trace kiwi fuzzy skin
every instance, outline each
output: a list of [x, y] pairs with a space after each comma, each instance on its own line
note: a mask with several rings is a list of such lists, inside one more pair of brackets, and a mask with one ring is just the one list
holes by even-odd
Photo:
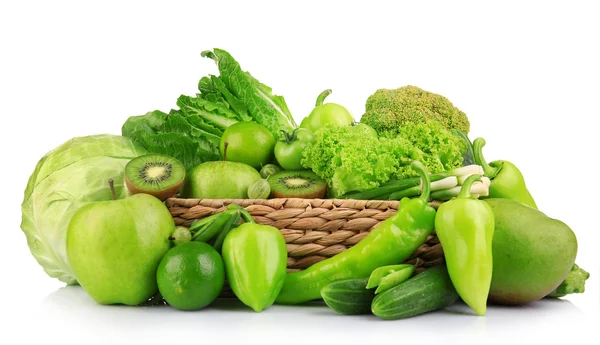
[[171, 197], [175, 196], [182, 186], [184, 181], [183, 179], [177, 184], [167, 189], [159, 191], [155, 191], [147, 190], [140, 188], [136, 186], [127, 178], [125, 178], [125, 182], [128, 189], [131, 195], [134, 195], [140, 193], [149, 194], [154, 196], [162, 201], [164, 201]]

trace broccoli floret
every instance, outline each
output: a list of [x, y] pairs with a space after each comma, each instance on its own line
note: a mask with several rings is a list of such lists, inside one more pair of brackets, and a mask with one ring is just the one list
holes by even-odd
[[403, 125], [407, 123], [423, 123], [434, 120], [443, 124], [446, 129], [451, 130], [456, 129], [466, 134], [470, 132], [470, 124], [466, 114], [454, 106], [446, 97], [410, 85], [395, 89], [379, 89], [367, 99], [365, 112], [360, 121], [373, 127], [381, 136], [395, 136]]
[[591, 276], [588, 272], [581, 268], [575, 263], [568, 276], [554, 291], [550, 293], [547, 297], [554, 297], [556, 298], [563, 297], [569, 294], [579, 293], [583, 293], [585, 290], [585, 281]]

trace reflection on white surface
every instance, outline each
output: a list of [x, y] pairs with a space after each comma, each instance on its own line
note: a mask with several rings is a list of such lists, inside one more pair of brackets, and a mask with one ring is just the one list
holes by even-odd
[[103, 306], [96, 304], [80, 287], [64, 287], [52, 293], [44, 301], [36, 317], [44, 319], [44, 326], [59, 334], [79, 335], [87, 340], [100, 343], [133, 337], [146, 342], [166, 343], [174, 337], [204, 340], [213, 338], [221, 340], [269, 335], [274, 342], [282, 337], [289, 338], [284, 343], [306, 337], [319, 339], [347, 337], [354, 340], [364, 339], [371, 340], [382, 337], [391, 337], [401, 339], [426, 337], [448, 341], [487, 338], [487, 342], [525, 339], [533, 336], [545, 338], [574, 340], [578, 335], [589, 334], [593, 313], [584, 312], [567, 300], [547, 299], [519, 307], [490, 306], [485, 317], [474, 316], [468, 307], [459, 303], [447, 310], [439, 311], [403, 320], [383, 321], [371, 315], [359, 316], [344, 316], [336, 314], [326, 306], [318, 303], [302, 306], [274, 306], [260, 313], [256, 313], [235, 300], [222, 300], [201, 311], [189, 312], [178, 311], [168, 306], [140, 307], [114, 306]]

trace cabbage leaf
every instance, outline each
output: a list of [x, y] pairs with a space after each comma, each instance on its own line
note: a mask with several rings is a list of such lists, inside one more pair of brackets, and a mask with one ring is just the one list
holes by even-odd
[[108, 200], [112, 198], [107, 179], [113, 179], [117, 198], [125, 198], [129, 194], [124, 184], [124, 167], [131, 159], [148, 152], [125, 137], [105, 134], [73, 138], [46, 154], [40, 159], [28, 181], [22, 204], [22, 219], [21, 228], [25, 235], [32, 254], [48, 275], [68, 284], [77, 284], [76, 280], [70, 267], [66, 253], [66, 232], [72, 215], [83, 205], [90, 202]]

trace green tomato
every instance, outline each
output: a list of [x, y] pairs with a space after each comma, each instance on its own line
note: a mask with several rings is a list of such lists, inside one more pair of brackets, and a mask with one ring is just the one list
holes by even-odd
[[[248, 164], [258, 170], [263, 166], [269, 163], [273, 156], [273, 151], [276, 141], [272, 133], [266, 127], [254, 122], [238, 122], [228, 127], [224, 132], [221, 138], [220, 145], [220, 152], [224, 160]], [[225, 143], [227, 143], [227, 147], [225, 150]]]
[[376, 133], [375, 129], [368, 125], [363, 123], [352, 124], [351, 130], [364, 135], [368, 137], [372, 137], [377, 138], [378, 136], [377, 131]]
[[284, 131], [284, 135], [282, 139], [276, 143], [274, 151], [275, 157], [279, 165], [286, 170], [300, 170], [304, 168], [301, 166], [302, 153], [308, 144], [314, 141], [314, 136], [310, 130], [303, 128], [296, 128], [291, 134]]
[[316, 106], [309, 115], [308, 117], [304, 118], [301, 123], [300, 127], [308, 129], [314, 133], [321, 128], [328, 124], [332, 124], [336, 126], [348, 126], [354, 123], [354, 118], [346, 108], [338, 104], [332, 103], [323, 104], [324, 100], [331, 92], [331, 90], [326, 90], [321, 93], [317, 99]]

